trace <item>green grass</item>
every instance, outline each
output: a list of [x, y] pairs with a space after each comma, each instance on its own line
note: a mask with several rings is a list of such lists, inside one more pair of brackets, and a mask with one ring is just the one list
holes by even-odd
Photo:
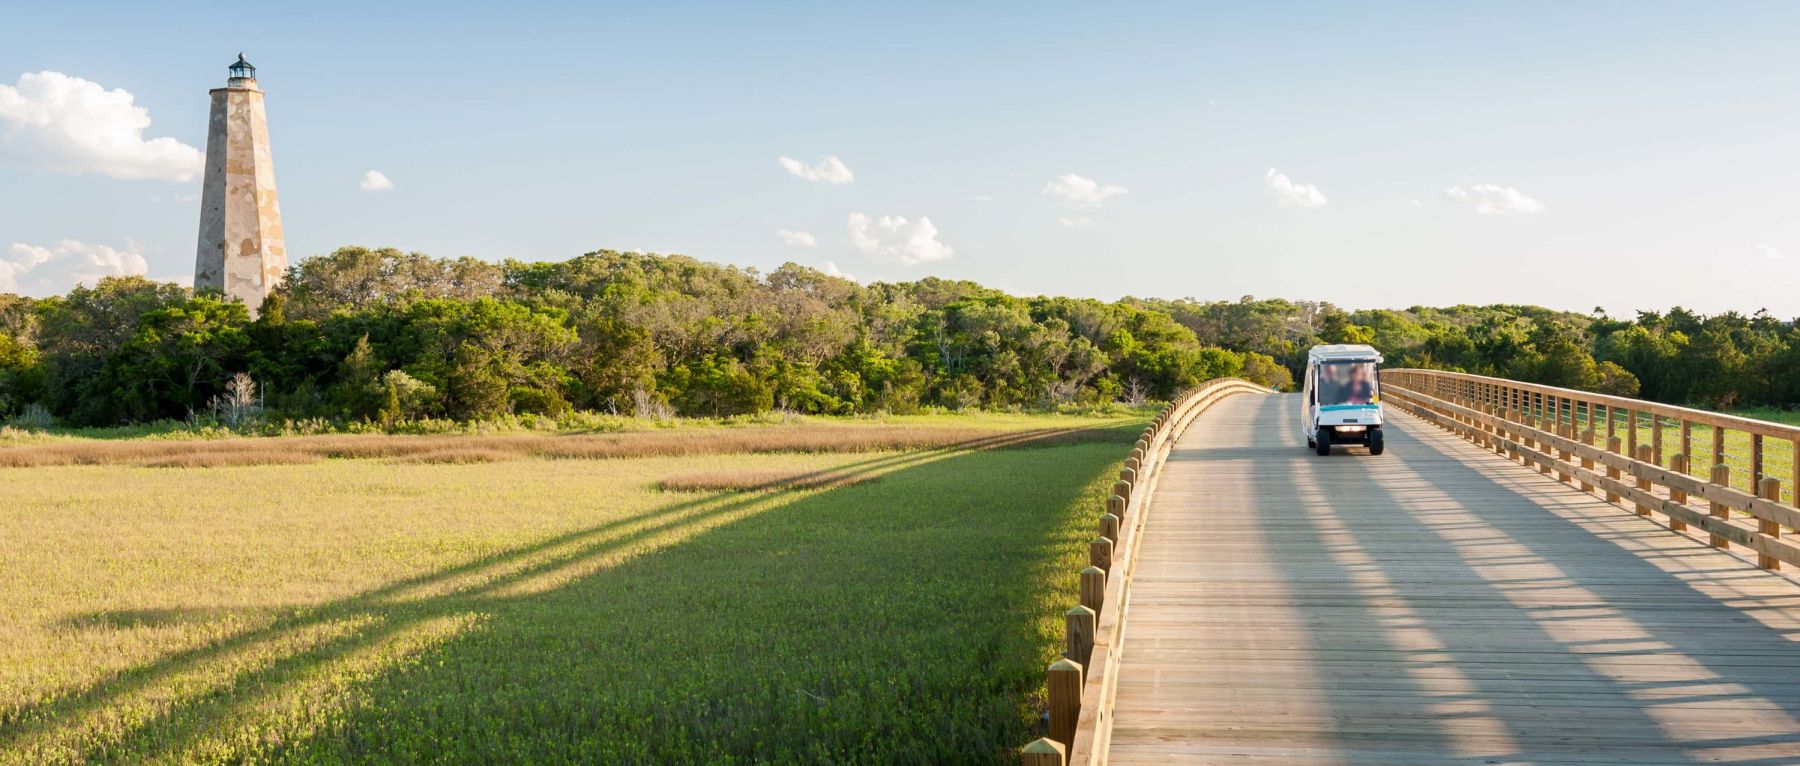
[[[1045, 665], [1055, 657], [1097, 508], [1142, 420], [1136, 417], [983, 416], [996, 428], [1094, 427], [1117, 438], [975, 451], [727, 455], [599, 460], [524, 459], [464, 466], [339, 459], [298, 465], [197, 468], [58, 466], [0, 471], [0, 615], [0, 763], [444, 762], [677, 763], [1009, 763], [1036, 723]], [[658, 480], [696, 470], [763, 472], [827, 469], [875, 475], [872, 481], [808, 491], [694, 493], [655, 490]]]
[[1800, 410], [1769, 407], [1761, 407], [1757, 408], [1744, 408], [1729, 411], [1733, 415], [1791, 425], [1800, 425]]

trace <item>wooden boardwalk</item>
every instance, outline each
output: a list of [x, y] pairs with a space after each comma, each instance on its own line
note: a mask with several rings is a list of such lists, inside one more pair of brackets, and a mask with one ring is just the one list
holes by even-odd
[[1151, 498], [1125, 625], [1109, 763], [1414, 764], [1463, 763], [1800, 764], [1800, 584], [1545, 477], [1391, 408], [1387, 455], [1372, 458], [1362, 448], [1341, 448], [1328, 458], [1310, 454], [1298, 432], [1298, 395], [1229, 397], [1202, 416], [1176, 443]]

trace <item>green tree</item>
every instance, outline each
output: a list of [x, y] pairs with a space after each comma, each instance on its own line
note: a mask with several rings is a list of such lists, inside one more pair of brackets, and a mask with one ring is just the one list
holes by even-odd
[[107, 393], [105, 408], [106, 420], [131, 422], [184, 417], [205, 410], [209, 402], [222, 391], [231, 372], [241, 369], [249, 345], [248, 312], [243, 304], [211, 294], [204, 294], [143, 313], [132, 335], [107, 358], [99, 377], [98, 387]]

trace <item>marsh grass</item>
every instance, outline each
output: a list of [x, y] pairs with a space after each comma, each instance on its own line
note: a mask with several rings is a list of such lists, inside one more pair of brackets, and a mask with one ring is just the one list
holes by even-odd
[[[511, 448], [506, 462], [402, 462], [384, 450], [290, 465], [149, 468], [123, 464], [66, 464], [0, 472], [0, 567], [0, 763], [474, 762], [715, 763], [1003, 763], [1031, 734], [1042, 693], [1042, 668], [1058, 653], [1062, 618], [1096, 510], [1141, 422], [1034, 418], [1024, 430], [887, 450], [870, 434], [827, 441], [862, 449], [726, 453], [681, 443], [678, 454], [610, 454], [610, 459], [574, 464]], [[709, 472], [722, 476], [842, 475], [844, 483], [776, 492], [661, 492], [657, 480]]]
[[194, 451], [172, 451], [167, 453], [144, 455], [131, 462], [137, 466], [159, 468], [204, 468], [302, 464], [317, 461], [319, 456], [300, 451], [274, 450], [233, 451], [213, 450], [198, 450]]
[[1001, 430], [995, 428], [872, 424], [778, 425], [749, 428], [696, 428], [666, 431], [573, 435], [516, 434], [444, 436], [416, 436], [379, 434], [262, 438], [239, 438], [201, 441], [159, 440], [92, 441], [36, 443], [0, 449], [0, 468], [22, 468], [73, 465], [109, 465], [183, 467], [190, 468], [304, 463], [323, 458], [354, 459], [382, 458], [430, 463], [484, 462], [529, 457], [572, 459], [609, 459], [749, 453], [859, 453], [956, 447], [1039, 444], [1046, 447], [1094, 438], [1091, 431], [1077, 427]]
[[403, 455], [393, 458], [402, 462], [429, 464], [449, 464], [453, 465], [497, 462], [516, 459], [524, 457], [524, 453], [471, 445], [473, 446], [448, 447]]
[[836, 470], [765, 470], [707, 471], [680, 474], [664, 478], [655, 484], [659, 490], [675, 492], [712, 492], [822, 489], [849, 486], [873, 480], [875, 476], [863, 472]]

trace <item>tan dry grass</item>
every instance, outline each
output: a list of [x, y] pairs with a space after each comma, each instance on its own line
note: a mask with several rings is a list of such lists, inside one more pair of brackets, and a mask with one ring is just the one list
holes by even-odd
[[476, 446], [451, 448], [402, 456], [394, 459], [400, 462], [430, 464], [441, 464], [460, 465], [498, 462], [521, 458], [522, 453]]
[[280, 451], [258, 451], [244, 452], [207, 450], [179, 453], [156, 457], [147, 457], [136, 464], [146, 467], [171, 468], [188, 468], [302, 464], [315, 462], [319, 457], [302, 452]]
[[736, 429], [709, 428], [673, 431], [582, 435], [350, 435], [244, 438], [199, 442], [177, 441], [106, 441], [25, 445], [0, 449], [0, 469], [63, 465], [114, 465], [202, 467], [303, 463], [323, 458], [356, 459], [387, 459], [432, 463], [474, 463], [525, 457], [596, 459], [755, 453], [843, 453], [952, 448], [972, 449], [1017, 446], [1051, 446], [1118, 438], [1098, 429], [1041, 429], [1014, 431], [937, 426], [854, 424], [850, 425], [784, 425]]

